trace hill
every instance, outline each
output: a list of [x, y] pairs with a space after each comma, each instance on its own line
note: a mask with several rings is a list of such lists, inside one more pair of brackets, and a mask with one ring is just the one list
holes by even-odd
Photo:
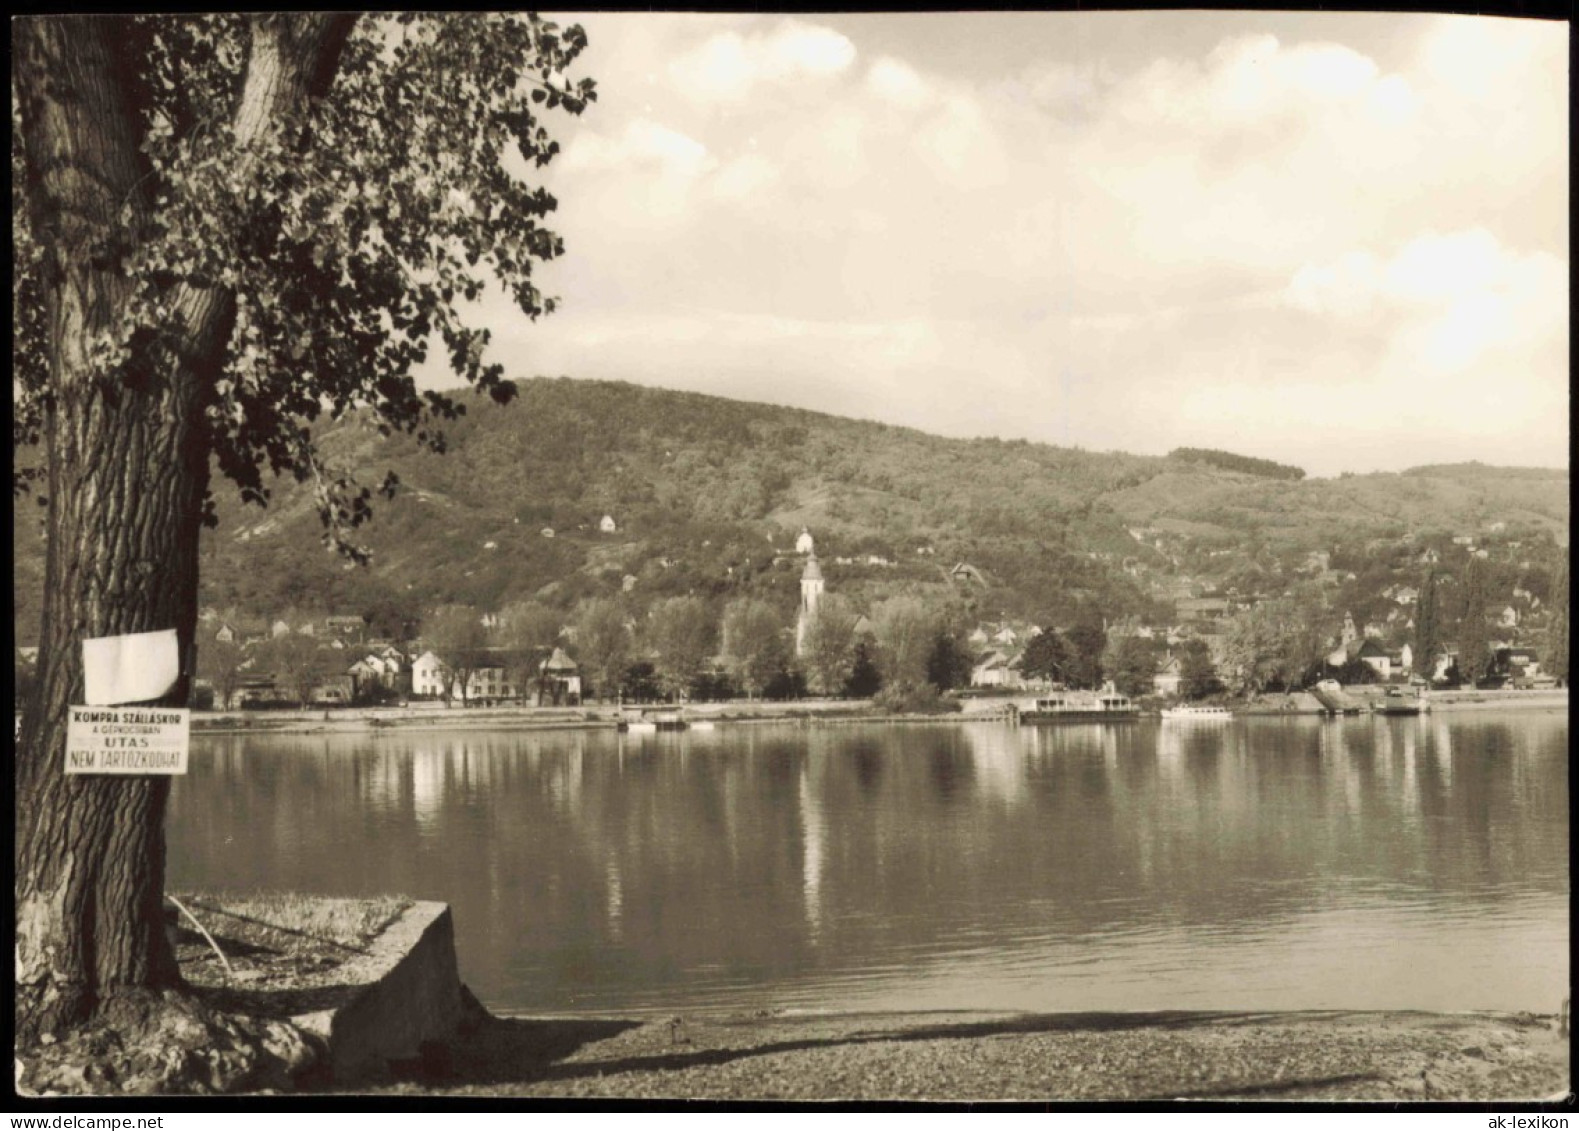
[[[985, 616], [1018, 615], [1064, 621], [1087, 609], [1110, 617], [1164, 615], [1157, 599], [1177, 582], [1226, 580], [1253, 563], [1291, 568], [1308, 552], [1383, 540], [1486, 530], [1493, 524], [1567, 545], [1568, 472], [1447, 465], [1328, 480], [1273, 478], [1186, 456], [1146, 457], [992, 439], [959, 440], [811, 412], [624, 384], [562, 379], [521, 381], [517, 402], [502, 408], [481, 401], [447, 429], [450, 450], [442, 457], [420, 450], [408, 436], [382, 438], [362, 420], [347, 421], [320, 436], [326, 454], [371, 484], [392, 468], [403, 486], [362, 533], [374, 556], [367, 570], [338, 560], [324, 551], [308, 493], [281, 482], [267, 511], [243, 505], [221, 487], [219, 528], [204, 535], [203, 603], [266, 615], [290, 609], [359, 614], [382, 602], [420, 610], [452, 600], [489, 608], [530, 596], [567, 608], [581, 597], [627, 590], [639, 601], [690, 591], [717, 597], [752, 591], [789, 606], [796, 600], [799, 564], [789, 552], [802, 525], [812, 529], [830, 586], [865, 602], [900, 591], [950, 588]], [[14, 514], [16, 614], [19, 639], [34, 635], [42, 570], [39, 510], [22, 500]], [[951, 582], [947, 572], [960, 561], [976, 566], [983, 581]], [[599, 530], [606, 514], [618, 529]]]

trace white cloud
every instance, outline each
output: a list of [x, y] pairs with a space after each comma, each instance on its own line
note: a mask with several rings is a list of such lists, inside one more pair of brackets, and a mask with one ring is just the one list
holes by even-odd
[[701, 101], [735, 103], [745, 100], [760, 85], [834, 76], [849, 67], [856, 57], [855, 45], [842, 35], [830, 29], [787, 19], [768, 32], [743, 34], [733, 30], [717, 33], [669, 65], [669, 77], [676, 89], [689, 97]]
[[1342, 45], [1319, 43], [1285, 46], [1273, 35], [1262, 34], [1226, 39], [1202, 62], [1164, 57], [1117, 86], [1111, 99], [1118, 116], [1137, 125], [1167, 123], [1201, 134], [1274, 123], [1291, 116], [1310, 119], [1334, 108], [1367, 108], [1372, 98], [1395, 117], [1410, 107], [1408, 83], [1399, 76], [1381, 76], [1378, 65], [1366, 56]]
[[758, 198], [774, 184], [779, 174], [773, 163], [756, 154], [748, 153], [729, 162], [720, 168], [711, 183], [711, 191], [716, 198], [728, 201], [745, 201]]
[[573, 173], [631, 169], [649, 171], [656, 169], [663, 174], [692, 178], [706, 171], [711, 163], [707, 147], [694, 139], [664, 125], [645, 119], [637, 119], [629, 123], [617, 137], [611, 139], [595, 133], [580, 133], [567, 148], [559, 166], [562, 172]]
[[868, 89], [883, 102], [906, 109], [914, 109], [923, 105], [929, 100], [930, 92], [926, 83], [914, 69], [898, 59], [883, 57], [875, 61], [868, 72], [867, 83]]
[[[1435, 443], [1467, 458], [1506, 458], [1489, 430], [1526, 428], [1527, 462], [1566, 452], [1567, 306], [1566, 40], [1560, 34], [1475, 19], [1399, 17], [1384, 36], [1355, 37], [1341, 16], [1311, 32], [1258, 14], [1209, 17], [1240, 32], [1173, 43], [1168, 59], [1082, 33], [1078, 51], [1052, 36], [1016, 70], [925, 45], [933, 29], [892, 38], [864, 32], [888, 17], [826, 18], [830, 26], [746, 16], [589, 17], [592, 44], [609, 43], [598, 103], [562, 135], [567, 153], [549, 169], [569, 256], [542, 269], [543, 286], [567, 305], [520, 337], [517, 353], [550, 372], [619, 377], [797, 403], [968, 435], [992, 432], [1143, 451], [1193, 444], [1228, 447], [1250, 427], [1316, 473], [1431, 461]], [[1372, 405], [1382, 412], [1374, 461], [1348, 457], [1372, 426]], [[1382, 442], [1409, 419], [1411, 452], [1391, 461]], [[1494, 83], [1451, 77], [1481, 56]], [[1132, 405], [1167, 404], [1157, 420], [1138, 420]]]

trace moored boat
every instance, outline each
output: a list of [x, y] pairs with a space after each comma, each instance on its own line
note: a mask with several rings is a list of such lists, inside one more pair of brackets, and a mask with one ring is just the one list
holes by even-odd
[[1131, 721], [1139, 718], [1139, 709], [1128, 697], [1118, 692], [1112, 683], [1107, 683], [1100, 692], [1060, 692], [1037, 698], [1031, 708], [1020, 712], [1018, 721], [1025, 723], [1090, 722], [1110, 722]]
[[1428, 709], [1422, 696], [1406, 697], [1397, 688], [1389, 688], [1384, 696], [1374, 702], [1372, 708], [1374, 713], [1390, 716], [1416, 716]]
[[1161, 718], [1167, 721], [1231, 721], [1234, 715], [1228, 708], [1220, 706], [1196, 705], [1183, 705], [1162, 709]]
[[629, 733], [652, 733], [664, 731], [674, 732], [688, 730], [688, 724], [680, 711], [668, 709], [662, 710], [652, 710], [643, 709], [632, 712], [627, 712], [616, 722], [616, 730]]

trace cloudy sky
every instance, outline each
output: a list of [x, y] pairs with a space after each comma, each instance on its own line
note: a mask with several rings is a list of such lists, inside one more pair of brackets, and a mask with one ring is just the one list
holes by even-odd
[[568, 254], [540, 276], [563, 308], [535, 325], [490, 304], [496, 357], [511, 374], [607, 378], [797, 406], [961, 436], [995, 435], [1146, 454], [1202, 445], [1298, 464], [1315, 476], [1474, 459], [1497, 464], [1567, 466], [1569, 419], [1567, 25], [1433, 14], [1120, 13], [780, 15], [577, 15], [592, 41], [581, 71], [599, 80], [599, 99], [582, 118], [554, 121], [565, 152], [548, 173]]

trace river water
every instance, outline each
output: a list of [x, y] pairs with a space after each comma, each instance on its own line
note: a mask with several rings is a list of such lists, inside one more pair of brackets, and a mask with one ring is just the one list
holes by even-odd
[[626, 737], [609, 732], [414, 731], [332, 736], [216, 737], [195, 741], [189, 776], [177, 779], [167, 823], [171, 890], [288, 890], [339, 895], [398, 893], [453, 905], [462, 978], [497, 1012], [642, 1015], [683, 1010], [1027, 1009], [1076, 1010], [1371, 1008], [1554, 1010], [1569, 987], [1569, 823], [1566, 713], [1480, 711], [1419, 717], [1011, 727], [1007, 723], [722, 726], [715, 731]]

